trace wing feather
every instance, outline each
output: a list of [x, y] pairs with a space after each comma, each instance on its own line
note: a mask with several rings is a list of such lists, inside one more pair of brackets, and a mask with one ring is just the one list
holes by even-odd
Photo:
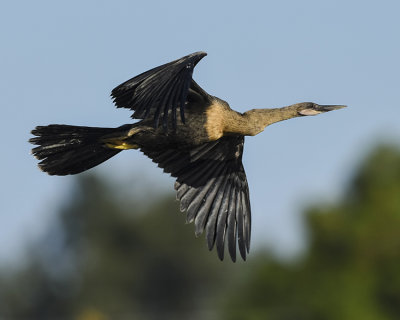
[[205, 231], [207, 245], [210, 250], [215, 246], [219, 257], [222, 261], [226, 242], [231, 260], [236, 261], [236, 246], [238, 245], [241, 257], [245, 260], [249, 251], [250, 241], [251, 214], [250, 209], [248, 184], [242, 163], [244, 138], [230, 136], [189, 149], [152, 150], [145, 147], [141, 148], [142, 152], [148, 156], [162, 168], [176, 178], [175, 187], [177, 194], [177, 198], [180, 202], [180, 209], [187, 212], [186, 222], [194, 222], [196, 237]]
[[215, 182], [215, 178], [223, 168], [223, 165], [218, 166], [214, 166], [207, 172], [205, 177], [204, 177], [207, 181], [204, 187], [198, 187], [199, 191], [197, 192], [196, 197], [192, 199], [192, 201], [187, 208], [187, 222], [193, 222], [197, 215], [201, 206], [205, 203], [208, 196], [209, 191], [213, 186]]
[[236, 210], [239, 210], [240, 206], [239, 205], [240, 197], [237, 193], [237, 188], [234, 192], [235, 197], [234, 201], [231, 201], [230, 204], [228, 219], [227, 231], [228, 245], [229, 253], [233, 261], [236, 261], [236, 236], [237, 232], [236, 214]]
[[[226, 224], [229, 204], [231, 195], [231, 191], [232, 185], [229, 183], [227, 183], [221, 203], [221, 205], [219, 209], [216, 227], [216, 246], [218, 255], [221, 260], [223, 260], [224, 256], [225, 233], [226, 229]], [[229, 180], [230, 178], [228, 175], [227, 179]]]
[[[185, 123], [184, 109], [187, 102], [189, 88], [195, 88], [199, 87], [192, 79], [193, 71], [196, 65], [206, 54], [205, 52], [196, 52], [145, 72], [123, 83], [112, 90], [111, 95], [115, 104], [119, 108], [127, 108], [134, 111], [132, 118], [139, 119], [146, 119], [153, 116], [154, 126], [157, 128], [160, 122], [166, 130], [170, 119], [175, 129], [177, 120], [176, 111], [180, 111], [181, 122]], [[200, 88], [196, 92], [203, 97], [208, 98], [207, 93]]]
[[244, 221], [243, 208], [245, 207], [244, 203], [245, 201], [245, 197], [243, 191], [241, 191], [240, 194], [241, 201], [240, 208], [236, 213], [236, 217], [238, 224], [237, 228], [238, 228], [237, 232], [238, 238], [239, 251], [244, 261], [245, 259], [246, 261], [246, 255], [245, 240], [244, 235], [245, 237], [244, 228]]
[[195, 220], [195, 231], [196, 237], [203, 233], [207, 222], [208, 217], [210, 216], [211, 208], [214, 202], [214, 200], [221, 186], [224, 181], [223, 177], [224, 177], [226, 172], [226, 168], [222, 168], [222, 170], [219, 176], [215, 177], [212, 186], [206, 196], [205, 200], [202, 204], [197, 213]]
[[220, 207], [223, 199], [227, 181], [227, 176], [223, 176], [223, 183], [221, 188], [219, 188], [210, 210], [210, 212], [207, 220], [205, 230], [206, 228], [206, 238], [209, 250], [212, 250], [213, 247], [215, 242], [216, 230], [217, 220]]

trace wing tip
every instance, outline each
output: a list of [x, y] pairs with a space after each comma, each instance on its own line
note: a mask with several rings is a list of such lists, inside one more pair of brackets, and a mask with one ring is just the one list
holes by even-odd
[[196, 52], [195, 52], [179, 59], [180, 60], [184, 60], [189, 59], [189, 62], [190, 60], [192, 64], [191, 68], [193, 69], [197, 64], [200, 60], [206, 56], [207, 56], [207, 53], [203, 51], [198, 51]]
[[200, 58], [198, 59], [200, 59], [208, 55], [205, 51], [196, 51], [198, 52], [193, 52], [195, 53], [191, 54], [191, 56], [196, 56]]

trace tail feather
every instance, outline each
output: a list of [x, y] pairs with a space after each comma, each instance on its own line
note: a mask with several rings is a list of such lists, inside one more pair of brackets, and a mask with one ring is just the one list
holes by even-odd
[[76, 174], [89, 169], [107, 160], [121, 151], [109, 148], [101, 141], [102, 137], [113, 133], [118, 129], [110, 128], [86, 127], [81, 126], [59, 125], [50, 125], [46, 126], [37, 126], [31, 133], [36, 136], [28, 141], [38, 146], [32, 149], [32, 154], [40, 161], [38, 165], [40, 169], [51, 175], [61, 175]]

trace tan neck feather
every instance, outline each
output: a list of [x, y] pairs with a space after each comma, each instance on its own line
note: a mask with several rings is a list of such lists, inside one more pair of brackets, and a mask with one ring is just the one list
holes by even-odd
[[268, 109], [256, 109], [250, 110], [242, 114], [230, 109], [228, 105], [217, 100], [206, 110], [207, 121], [205, 126], [210, 140], [216, 140], [227, 134], [238, 134], [250, 136], [253, 136], [263, 131], [265, 127], [273, 123], [299, 116], [298, 115], [297, 110], [297, 105], [292, 105], [284, 108]]
[[243, 114], [243, 116], [246, 120], [247, 125], [245, 127], [248, 132], [249, 133], [245, 135], [255, 135], [263, 131], [265, 127], [274, 123], [300, 116], [297, 114], [297, 104], [286, 107], [270, 109], [253, 109], [248, 111]]

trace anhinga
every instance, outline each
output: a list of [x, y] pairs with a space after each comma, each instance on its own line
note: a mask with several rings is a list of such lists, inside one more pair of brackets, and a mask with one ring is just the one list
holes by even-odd
[[296, 117], [313, 115], [342, 108], [342, 105], [320, 105], [310, 102], [299, 103], [282, 108], [268, 109], [253, 109], [241, 114], [229, 108], [228, 103], [205, 92], [192, 78], [194, 67], [207, 53], [197, 52], [142, 73], [118, 86], [110, 93], [117, 107], [130, 109], [134, 111], [132, 118], [142, 120], [133, 124], [126, 124], [116, 128], [106, 128], [59, 125], [38, 126], [32, 132], [36, 137], [30, 139], [31, 143], [39, 145], [32, 150], [33, 155], [40, 160], [39, 168], [51, 175], [61, 175], [76, 174], [89, 169], [105, 161], [123, 150], [130, 149], [139, 149], [167, 173], [176, 178], [175, 187], [181, 210], [187, 212], [187, 222], [194, 222], [196, 237], [205, 231], [209, 250], [216, 246], [219, 258], [223, 260], [225, 240], [232, 260], [236, 261], [236, 242], [243, 260], [250, 248], [251, 216], [248, 185], [242, 162], [244, 136], [253, 136], [263, 131], [266, 126], [276, 122]]

